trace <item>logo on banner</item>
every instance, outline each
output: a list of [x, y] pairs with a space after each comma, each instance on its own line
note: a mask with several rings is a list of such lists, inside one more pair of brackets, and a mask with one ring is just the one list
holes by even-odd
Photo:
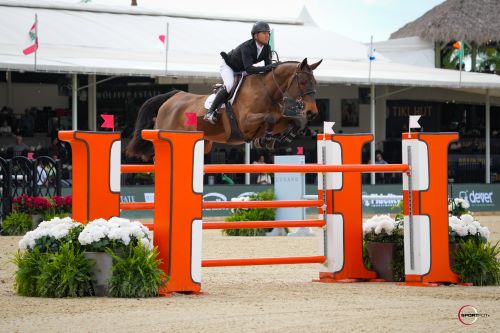
[[493, 192], [484, 192], [472, 190], [472, 191], [465, 190], [459, 192], [459, 198], [463, 199], [469, 203], [472, 208], [474, 206], [479, 207], [494, 206]]
[[[363, 193], [363, 203], [365, 207], [380, 208], [390, 208], [399, 204], [400, 200], [398, 197], [391, 193], [387, 194], [371, 194]], [[377, 198], [370, 198], [371, 196], [375, 197]]]

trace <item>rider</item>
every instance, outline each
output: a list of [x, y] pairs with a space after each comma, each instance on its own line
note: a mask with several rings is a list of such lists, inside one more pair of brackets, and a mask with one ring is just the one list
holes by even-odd
[[[222, 87], [218, 92], [210, 108], [205, 115], [204, 119], [212, 124], [217, 123], [218, 113], [218, 108], [228, 97], [228, 93], [233, 88], [234, 80], [234, 72], [241, 72], [245, 71], [249, 74], [255, 74], [269, 71], [276, 66], [271, 61], [272, 56], [271, 49], [269, 45], [270, 33], [270, 28], [268, 23], [260, 21], [254, 24], [251, 31], [252, 38], [246, 41], [228, 53], [220, 52], [224, 60], [220, 67], [220, 72], [224, 83]], [[265, 65], [257, 67], [253, 65], [263, 60]]]

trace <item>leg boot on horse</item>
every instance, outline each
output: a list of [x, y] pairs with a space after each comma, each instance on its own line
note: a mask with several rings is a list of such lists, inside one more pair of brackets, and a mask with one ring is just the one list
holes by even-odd
[[207, 112], [204, 117], [204, 119], [213, 125], [215, 125], [218, 119], [218, 109], [226, 100], [228, 96], [227, 90], [226, 89], [224, 85], [223, 84], [221, 88], [217, 93], [217, 94], [214, 99], [210, 108]]

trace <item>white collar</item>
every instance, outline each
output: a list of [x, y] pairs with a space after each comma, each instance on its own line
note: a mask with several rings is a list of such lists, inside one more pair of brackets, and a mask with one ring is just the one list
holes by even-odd
[[264, 46], [265, 45], [260, 45], [257, 41], [255, 42], [257, 49], [257, 56], [258, 58], [260, 54]]

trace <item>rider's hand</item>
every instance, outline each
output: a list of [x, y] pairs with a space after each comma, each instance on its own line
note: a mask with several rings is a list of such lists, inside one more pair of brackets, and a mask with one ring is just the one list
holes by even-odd
[[277, 62], [273, 62], [275, 63], [272, 63], [268, 65], [265, 66], [267, 72], [268, 71], [269, 71], [277, 67], [278, 63]]

